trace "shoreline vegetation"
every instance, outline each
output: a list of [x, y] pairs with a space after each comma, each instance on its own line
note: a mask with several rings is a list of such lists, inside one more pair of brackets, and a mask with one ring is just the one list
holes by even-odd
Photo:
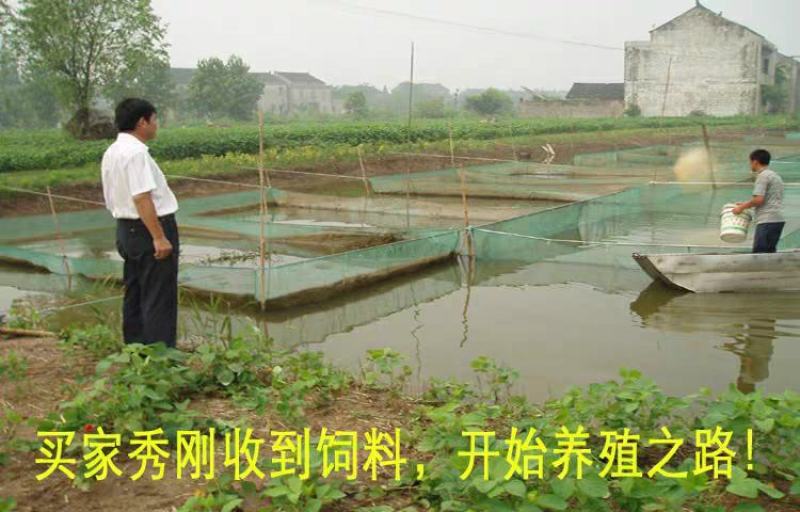
[[[515, 370], [482, 356], [471, 363], [477, 379], [472, 383], [433, 379], [419, 397], [403, 392], [411, 371], [400, 354], [389, 349], [369, 350], [357, 375], [334, 367], [314, 351], [283, 352], [254, 326], [250, 334], [235, 338], [213, 335], [180, 350], [157, 346], [122, 345], [118, 334], [102, 323], [66, 329], [57, 340], [25, 339], [0, 341], [3, 416], [0, 420], [0, 510], [62, 510], [66, 499], [75, 510], [103, 510], [127, 496], [133, 498], [125, 510], [149, 510], [166, 505], [180, 511], [414, 511], [538, 511], [542, 510], [719, 511], [795, 510], [800, 503], [800, 394], [789, 391], [780, 394], [742, 393], [733, 388], [714, 396], [708, 389], [686, 397], [670, 397], [635, 370], [622, 370], [618, 380], [574, 389], [540, 405], [514, 394]], [[164, 480], [150, 481], [150, 465], [141, 481], [129, 479], [140, 467], [123, 447], [116, 459], [123, 474], [99, 482], [79, 476], [88, 466], [76, 464], [77, 479], [71, 481], [58, 472], [39, 483], [34, 477], [47, 467], [33, 463], [40, 454], [36, 431], [76, 432], [73, 447], [64, 453], [79, 460], [90, 449], [80, 446], [80, 436], [100, 431], [119, 434], [125, 448], [136, 432], [163, 429], [162, 438], [169, 440]], [[397, 480], [391, 465], [377, 467], [375, 477], [361, 467], [355, 480], [348, 480], [343, 466], [322, 479], [325, 462], [319, 448], [324, 428], [333, 447], [332, 432], [356, 433], [359, 465], [365, 464], [364, 438], [369, 432], [400, 433], [400, 457], [407, 459]], [[216, 469], [213, 480], [175, 479], [176, 437], [178, 430], [208, 431], [215, 429]], [[301, 434], [309, 428], [308, 479], [299, 478], [302, 470], [273, 479], [268, 475], [280, 469], [274, 435], [276, 431]], [[616, 477], [601, 473], [614, 457], [606, 444], [610, 433], [621, 434], [640, 435], [633, 471], [642, 471], [642, 478]], [[237, 428], [265, 441], [252, 460], [266, 477], [244, 471], [250, 458], [233, 456], [225, 450]], [[569, 456], [567, 475], [562, 478], [565, 432], [582, 432], [586, 450], [582, 478], [576, 478], [577, 452]], [[542, 478], [513, 471], [510, 439], [517, 439], [518, 452], [531, 467], [544, 463]], [[647, 473], [668, 455], [670, 443], [652, 443], [658, 439], [684, 440], [662, 469], [673, 473], [686, 472], [686, 478]], [[697, 459], [701, 452], [733, 461], [726, 477], [713, 478], [714, 459]], [[497, 452], [489, 460], [477, 456], [471, 474], [461, 478], [470, 462], [465, 453]], [[747, 450], [747, 429], [753, 429], [752, 457]], [[471, 446], [467, 432], [474, 432], [478, 443]], [[12, 319], [13, 324], [24, 327], [25, 319]]]

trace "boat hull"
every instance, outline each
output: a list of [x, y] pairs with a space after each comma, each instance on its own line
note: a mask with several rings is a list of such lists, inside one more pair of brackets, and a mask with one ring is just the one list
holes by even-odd
[[663, 254], [651, 255], [633, 254], [634, 258], [643, 270], [654, 279], [662, 282], [671, 287], [697, 293], [743, 292], [744, 291], [800, 291], [800, 251], [795, 250], [768, 254], [737, 253], [733, 254]]

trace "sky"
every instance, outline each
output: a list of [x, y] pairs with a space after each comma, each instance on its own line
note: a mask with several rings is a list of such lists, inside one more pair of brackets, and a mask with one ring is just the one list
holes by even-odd
[[[307, 71], [333, 85], [366, 83], [389, 88], [409, 78], [410, 44], [415, 43], [415, 82], [439, 82], [452, 89], [493, 87], [567, 90], [573, 82], [622, 82], [624, 69], [624, 41], [649, 39], [648, 31], [694, 6], [695, 0], [224, 0], [152, 0], [154, 9], [166, 24], [172, 66], [193, 68], [199, 59], [213, 56], [225, 58], [232, 54], [240, 55], [255, 71]], [[800, 56], [800, 32], [796, 29], [800, 14], [800, 0], [703, 0], [705, 6], [766, 36], [783, 54]]]

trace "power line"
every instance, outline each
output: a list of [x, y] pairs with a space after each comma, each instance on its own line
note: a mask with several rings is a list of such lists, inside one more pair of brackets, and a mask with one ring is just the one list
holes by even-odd
[[527, 32], [514, 31], [485, 26], [470, 24], [446, 19], [417, 15], [409, 13], [365, 6], [337, 0], [327, 0], [328, 3], [335, 4], [347, 10], [364, 12], [393, 17], [397, 17], [466, 29], [514, 37], [565, 44], [575, 46], [615, 51], [624, 51], [624, 48], [575, 40], [557, 38], [552, 36]]
[[[453, 20], [425, 16], [404, 12], [365, 6], [340, 0], [316, 0], [336, 5], [348, 11], [400, 18], [448, 26], [493, 34], [549, 42], [581, 47], [624, 52], [625, 48], [606, 44], [559, 38], [547, 35], [528, 32], [521, 32], [465, 23]], [[714, 63], [719, 62], [719, 58], [715, 56], [698, 54], [694, 52], [677, 52], [673, 50], [667, 51], [650, 47], [647, 53], [674, 58], [687, 58]]]

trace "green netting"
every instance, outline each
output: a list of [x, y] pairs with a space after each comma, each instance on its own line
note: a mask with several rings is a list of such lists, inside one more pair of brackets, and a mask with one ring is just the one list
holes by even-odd
[[[587, 266], [599, 265], [623, 268], [636, 268], [631, 253], [677, 253], [729, 252], [747, 250], [750, 243], [726, 244], [719, 240], [720, 212], [724, 204], [747, 198], [752, 190], [748, 184], [726, 186], [715, 189], [708, 186], [660, 184], [651, 184], [590, 200], [483, 226], [472, 230], [476, 257], [487, 260], [528, 262], [547, 261]], [[784, 200], [788, 220], [781, 248], [786, 249], [800, 247], [800, 187], [787, 187]]]
[[261, 286], [261, 276], [257, 275], [255, 296], [269, 300], [282, 300], [290, 303], [304, 299], [303, 294], [318, 298], [325, 298], [333, 296], [341, 291], [424, 266], [451, 257], [458, 250], [461, 233], [457, 230], [420, 239], [404, 241], [309, 260], [302, 262], [269, 268], [264, 280], [265, 288]]
[[[290, 305], [318, 300], [448, 258], [462, 249], [463, 191], [475, 205], [480, 197], [524, 200], [523, 206], [486, 199], [482, 213], [492, 219], [516, 216], [508, 220], [484, 224], [488, 217], [470, 217], [480, 227], [471, 229], [475, 255], [482, 261], [516, 268], [517, 264], [546, 263], [553, 275], [569, 276], [569, 269], [591, 275], [591, 268], [605, 267], [603, 281], [618, 271], [635, 269], [631, 252], [696, 252], [745, 250], [749, 242], [731, 246], [719, 242], [719, 214], [723, 204], [748, 198], [752, 189], [749, 183], [713, 187], [702, 184], [671, 184], [676, 178], [670, 165], [650, 165], [660, 158], [676, 158], [684, 148], [666, 146], [625, 151], [623, 161], [630, 157], [645, 165], [590, 167], [513, 162], [371, 178], [373, 191], [390, 194], [451, 195], [455, 198], [430, 200], [399, 198], [336, 198], [269, 190], [270, 212], [263, 231], [270, 244], [270, 259], [262, 269], [257, 253], [262, 229], [258, 213], [259, 189], [182, 200], [178, 217], [182, 232], [181, 281], [185, 287]], [[52, 215], [0, 219], [0, 259], [25, 262], [59, 274], [77, 274], [92, 278], [121, 277], [121, 262], [113, 245], [115, 223], [104, 209], [58, 214], [59, 236]], [[782, 248], [800, 247], [800, 187], [790, 185], [800, 180], [800, 153], [789, 153], [789, 146], [774, 166], [788, 183], [785, 198], [788, 221]], [[745, 145], [716, 146], [715, 151], [722, 159], [715, 167], [714, 181], [729, 183], [753, 178], [738, 159]], [[578, 202], [533, 213], [533, 197]], [[296, 203], [305, 207], [300, 218], [287, 215], [275, 206]], [[547, 279], [539, 267], [529, 280]], [[399, 234], [415, 238], [388, 244]], [[310, 215], [311, 211], [336, 212]], [[710, 176], [692, 177], [701, 182]]]
[[[458, 247], [459, 231], [445, 229], [436, 224], [419, 226], [416, 239], [387, 244], [383, 242], [395, 239], [385, 227], [354, 223], [330, 223], [282, 218], [273, 211], [262, 229], [271, 248], [262, 273], [258, 252], [262, 230], [259, 216], [251, 214], [260, 202], [260, 190], [253, 190], [183, 200], [178, 215], [182, 236], [180, 283], [190, 288], [276, 302], [295, 302], [308, 300], [418, 267], [452, 255]], [[0, 219], [0, 259], [36, 266], [58, 274], [79, 275], [94, 279], [121, 278], [122, 263], [114, 245], [115, 225], [107, 211], [99, 209], [60, 213], [55, 219], [51, 214]], [[274, 205], [286, 200], [286, 193], [271, 188], [267, 198]], [[346, 251], [349, 247], [371, 247], [366, 249]]]
[[620, 190], [630, 186], [654, 180], [672, 180], [672, 171], [654, 168], [595, 168], [522, 162], [511, 162], [491, 165], [471, 166], [462, 169], [451, 168], [430, 172], [375, 177], [369, 180], [374, 191], [385, 194], [405, 194], [435, 196], [460, 196], [464, 193], [471, 198], [535, 199], [563, 201], [579, 201]]
[[[578, 166], [615, 168], [668, 167], [673, 167], [681, 156], [694, 149], [704, 149], [703, 144], [696, 142], [670, 146], [661, 145], [579, 154], [573, 156], [573, 163]], [[772, 153], [774, 160], [793, 160], [800, 152], [800, 144], [770, 140], [755, 140], [751, 143], [716, 142], [711, 145], [711, 151], [715, 162], [723, 171], [731, 169], [746, 170], [748, 158], [751, 151], [757, 147], [767, 149]]]

